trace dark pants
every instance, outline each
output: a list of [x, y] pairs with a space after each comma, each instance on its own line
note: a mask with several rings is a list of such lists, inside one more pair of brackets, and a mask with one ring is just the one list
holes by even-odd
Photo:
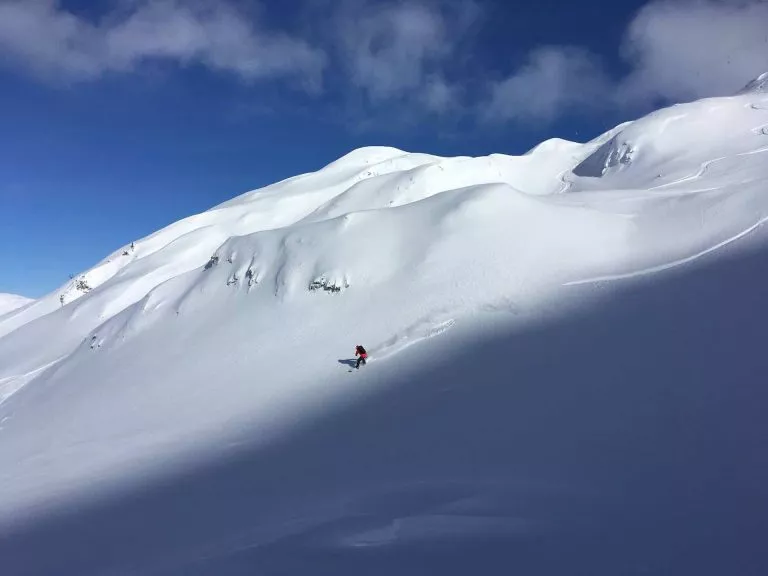
[[362, 357], [364, 356], [359, 356], [355, 367], [358, 369], [359, 369], [360, 365], [366, 365], [366, 358]]

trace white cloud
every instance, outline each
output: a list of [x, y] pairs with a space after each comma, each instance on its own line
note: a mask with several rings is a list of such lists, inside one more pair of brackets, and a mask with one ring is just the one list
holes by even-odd
[[456, 108], [459, 104], [459, 87], [449, 83], [442, 77], [437, 75], [427, 79], [421, 93], [421, 99], [426, 108], [437, 113], [444, 113]]
[[522, 122], [549, 122], [569, 108], [577, 106], [591, 106], [603, 99], [608, 83], [601, 69], [599, 59], [584, 49], [573, 47], [550, 46], [537, 49], [530, 53], [526, 64], [504, 80], [492, 84], [489, 101], [482, 103], [481, 115], [487, 120], [512, 120]]
[[[482, 82], [490, 70], [475, 59], [470, 71], [466, 60], [478, 56], [470, 42], [483, 15], [481, 0], [314, 0], [302, 6], [303, 15], [316, 8], [304, 38], [265, 28], [255, 14], [242, 12], [242, 0], [113, 0], [117, 9], [96, 20], [67, 11], [59, 0], [0, 0], [0, 63], [13, 63], [44, 77], [72, 81], [96, 79], [105, 74], [132, 72], [148, 61], [159, 60], [229, 72], [247, 81], [279, 77], [298, 80], [311, 90], [321, 86], [328, 64], [332, 63], [348, 105], [368, 113], [398, 105], [398, 114], [463, 114], [468, 110], [485, 120], [546, 123], [571, 109], [595, 110], [648, 105], [660, 100], [677, 101], [733, 93], [755, 76], [768, 70], [768, 0], [654, 0], [638, 12], [625, 32], [620, 54], [631, 67], [625, 78], [606, 78], [602, 58], [581, 47], [545, 46], [531, 49], [524, 64], [497, 82]], [[323, 50], [305, 38], [321, 38]]]
[[334, 30], [342, 64], [354, 85], [363, 91], [373, 103], [415, 95], [414, 100], [437, 112], [445, 111], [456, 103], [457, 90], [446, 81], [444, 71], [450, 66], [455, 47], [480, 13], [478, 6], [469, 0], [447, 3], [423, 1], [388, 3], [363, 2], [343, 3], [336, 16]]
[[443, 23], [438, 15], [420, 6], [400, 5], [381, 9], [349, 22], [347, 29], [342, 31], [350, 57], [353, 81], [366, 90], [375, 98], [385, 98], [399, 92], [416, 87], [423, 81], [425, 64], [431, 59], [437, 58], [445, 51]]
[[658, 0], [648, 4], [638, 12], [625, 32], [620, 55], [630, 64], [631, 70], [624, 78], [611, 80], [602, 72], [602, 58], [581, 48], [561, 46], [538, 48], [530, 52], [527, 63], [504, 80], [491, 84], [490, 97], [479, 104], [480, 115], [487, 120], [506, 120], [520, 122], [550, 122], [571, 107], [592, 110], [645, 106], [659, 99], [674, 102], [735, 93], [749, 81], [768, 69], [768, 2], [761, 0]]
[[625, 35], [623, 54], [633, 66], [633, 71], [621, 84], [621, 95], [630, 102], [643, 102], [658, 97], [670, 100], [686, 100], [708, 96], [733, 94], [750, 80], [768, 69], [768, 4], [765, 0], [739, 1], [686, 0], [682, 1], [659, 1], [650, 3], [637, 14]]
[[113, 14], [98, 22], [92, 22], [68, 12], [55, 0], [2, 0], [0, 4], [0, 54], [43, 75], [72, 80], [93, 79], [105, 73], [130, 71], [150, 59], [172, 60], [181, 64], [199, 63], [214, 69], [232, 72], [247, 80], [286, 75], [298, 76], [310, 86], [318, 86], [325, 63], [325, 55], [302, 40], [282, 34], [259, 31], [231, 5], [225, 2], [206, 3], [175, 0], [148, 0], [131, 4], [132, 9], [129, 13]]

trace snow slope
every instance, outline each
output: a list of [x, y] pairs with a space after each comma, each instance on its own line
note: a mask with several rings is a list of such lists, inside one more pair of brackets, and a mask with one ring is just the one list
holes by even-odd
[[0, 293], [0, 317], [12, 311], [22, 307], [33, 301], [25, 297], [13, 294], [8, 294]]
[[[443, 158], [386, 148], [360, 149], [323, 168], [236, 198], [124, 247], [59, 290], [0, 319], [0, 551], [13, 574], [90, 573], [193, 574], [287, 573], [358, 574], [482, 573], [573, 574], [763, 574], [768, 565], [754, 538], [766, 527], [768, 462], [759, 442], [768, 427], [761, 416], [768, 365], [758, 341], [768, 277], [762, 270], [767, 242], [762, 225], [768, 216], [768, 99], [759, 80], [739, 95], [675, 106], [623, 125], [587, 144], [550, 140], [521, 157]], [[365, 343], [373, 359], [362, 372], [349, 374], [350, 350]]]

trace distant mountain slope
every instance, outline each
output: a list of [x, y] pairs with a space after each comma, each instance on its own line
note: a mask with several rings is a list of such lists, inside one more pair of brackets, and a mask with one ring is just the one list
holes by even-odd
[[25, 297], [11, 294], [0, 293], [0, 316], [29, 304], [33, 300]]

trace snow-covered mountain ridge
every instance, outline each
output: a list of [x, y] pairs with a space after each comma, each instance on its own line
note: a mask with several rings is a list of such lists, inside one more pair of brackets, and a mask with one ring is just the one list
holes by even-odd
[[[492, 334], [539, 329], [597, 301], [620, 287], [723, 255], [737, 246], [765, 249], [760, 227], [768, 217], [768, 99], [759, 81], [738, 95], [674, 106], [622, 125], [586, 145], [551, 139], [521, 157], [445, 158], [381, 147], [357, 150], [321, 169], [243, 195], [123, 247], [52, 294], [0, 316], [0, 526], [23, 524], [46, 510], [114, 492], [243, 446], [265, 446], [354, 398], [362, 399], [406, 378], [417, 389], [429, 379], [415, 370], [446, 363], [465, 347]], [[347, 375], [351, 349], [365, 343], [373, 360], [361, 374]], [[282, 538], [294, 506], [304, 506], [295, 492], [284, 492], [291, 506], [269, 518]], [[352, 542], [398, 540], [388, 532], [352, 531]]]
[[[314, 285], [361, 290], [395, 277], [399, 267], [419, 267], [427, 252], [449, 241], [449, 220], [458, 222], [483, 228], [486, 220], [514, 234], [524, 226], [534, 229], [511, 238], [472, 232], [487, 253], [489, 244], [515, 246], [504, 265], [466, 262], [466, 267], [490, 265], [519, 281], [552, 283], [552, 273], [564, 281], [576, 279], [566, 268], [577, 267], [582, 276], [607, 270], [600, 263], [633, 271], [647, 259], [649, 267], [686, 256], [690, 245], [705, 246], [711, 238], [707, 230], [694, 230], [690, 236], [658, 249], [671, 253], [632, 254], [641, 245], [628, 239], [645, 231], [611, 212], [621, 191], [648, 190], [636, 200], [652, 210], [664, 202], [652, 202], [663, 193], [673, 193], [680, 185], [726, 178], [735, 163], [761, 175], [762, 154], [768, 146], [768, 105], [762, 92], [753, 87], [736, 97], [706, 100], [662, 110], [583, 145], [557, 140], [544, 143], [522, 157], [444, 158], [386, 148], [359, 149], [315, 173], [302, 175], [246, 194], [199, 215], [189, 217], [115, 253], [65, 286], [18, 313], [0, 318], [0, 337], [24, 326], [28, 332], [40, 325], [46, 334], [54, 332], [48, 321], [68, 319], [68, 337], [57, 339], [43, 358], [34, 358], [18, 370], [27, 371], [61, 358], [104, 322], [141, 301], [156, 302], [161, 293], [175, 292], [174, 303], [163, 300], [165, 306], [181, 307], [190, 290], [214, 283], [249, 289], [266, 283], [279, 300], [304, 292]], [[566, 251], [579, 249], [577, 241], [585, 242], [577, 259], [557, 253], [554, 267], [533, 260], [554, 255], [552, 246], [537, 248], [535, 236], [540, 234]], [[561, 216], [570, 225], [599, 231], [594, 238], [574, 230], [553, 237], [545, 227], [555, 227]], [[708, 225], [722, 228], [721, 240], [745, 227], [725, 219]], [[614, 191], [590, 206], [583, 204], [584, 192]], [[457, 262], [443, 272], [450, 276], [462, 269]], [[219, 265], [208, 274], [205, 266], [219, 257]], [[474, 262], [479, 245], [467, 250]], [[6, 379], [13, 368], [4, 363]], [[396, 217], [409, 224], [398, 228]], [[428, 228], [437, 234], [417, 233]]]

